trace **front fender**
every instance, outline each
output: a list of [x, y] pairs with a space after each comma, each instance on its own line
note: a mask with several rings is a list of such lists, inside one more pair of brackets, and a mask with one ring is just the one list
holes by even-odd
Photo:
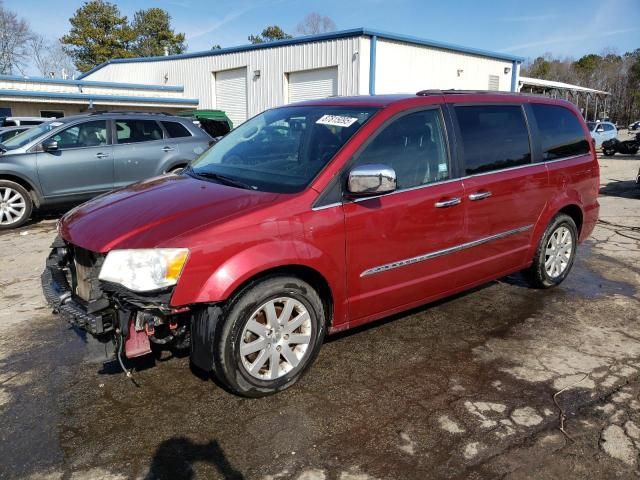
[[197, 303], [210, 303], [223, 301], [229, 298], [238, 287], [251, 278], [274, 268], [289, 266], [301, 266], [311, 268], [324, 277], [329, 285], [335, 285], [332, 280], [338, 275], [341, 270], [331, 257], [316, 247], [300, 240], [279, 240], [275, 241], [254, 245], [240, 252], [229, 258], [217, 267], [203, 284], [199, 286], [178, 283], [171, 302], [173, 306]]
[[[36, 200], [40, 202], [42, 198], [42, 192], [37, 179], [33, 179], [28, 175], [29, 169], [21, 163], [6, 163], [0, 162], [0, 177], [13, 177], [20, 180], [23, 183], [29, 186], [36, 196]], [[31, 173], [35, 173], [35, 171]]]

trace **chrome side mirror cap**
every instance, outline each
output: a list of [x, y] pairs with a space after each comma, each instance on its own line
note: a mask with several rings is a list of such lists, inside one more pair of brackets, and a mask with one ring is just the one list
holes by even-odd
[[392, 167], [381, 164], [365, 164], [354, 167], [349, 173], [347, 189], [349, 194], [361, 196], [385, 194], [395, 191], [397, 187], [397, 183], [396, 172]]

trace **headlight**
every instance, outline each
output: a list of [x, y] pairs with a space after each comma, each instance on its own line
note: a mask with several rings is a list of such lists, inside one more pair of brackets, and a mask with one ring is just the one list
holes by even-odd
[[159, 289], [174, 285], [177, 283], [189, 253], [188, 249], [178, 248], [162, 248], [158, 249], [147, 249], [113, 250], [108, 253], [100, 272], [98, 279], [120, 284], [131, 290], [139, 292], [145, 292]]

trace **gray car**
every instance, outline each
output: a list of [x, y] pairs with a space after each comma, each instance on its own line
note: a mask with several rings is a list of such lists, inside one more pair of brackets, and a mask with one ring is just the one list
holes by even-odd
[[18, 227], [28, 220], [34, 208], [57, 204], [75, 204], [100, 194], [143, 179], [171, 172], [176, 173], [209, 148], [214, 139], [187, 119], [163, 114], [147, 113], [122, 113], [113, 112], [88, 114], [52, 120], [34, 127], [0, 144], [0, 230]]
[[31, 126], [16, 126], [12, 127], [0, 128], [0, 143], [3, 143], [7, 141], [11, 138], [31, 128]]

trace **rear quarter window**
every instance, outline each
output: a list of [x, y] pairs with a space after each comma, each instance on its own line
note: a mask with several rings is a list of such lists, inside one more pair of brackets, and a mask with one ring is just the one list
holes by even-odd
[[188, 137], [192, 136], [188, 129], [184, 126], [177, 122], [165, 121], [161, 122], [168, 134], [170, 138], [179, 138]]
[[585, 154], [589, 153], [589, 142], [586, 137], [580, 122], [573, 112], [568, 109], [558, 105], [532, 104], [531, 106], [538, 129], [543, 153], [543, 160], [547, 161]]

